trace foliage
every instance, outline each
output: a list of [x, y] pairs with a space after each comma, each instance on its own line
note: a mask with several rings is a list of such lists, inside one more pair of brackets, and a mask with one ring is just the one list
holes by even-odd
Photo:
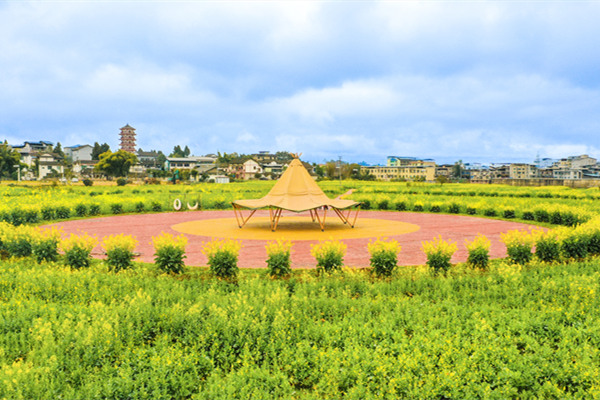
[[103, 238], [102, 247], [107, 256], [106, 260], [110, 270], [113, 270], [117, 272], [121, 270], [131, 268], [134, 255], [134, 250], [138, 243], [136, 239], [130, 236], [127, 236], [123, 234], [113, 235]]
[[268, 242], [265, 247], [267, 255], [267, 272], [271, 277], [276, 278], [286, 277], [290, 275], [292, 271], [291, 268], [291, 254], [292, 242], [284, 239], [279, 239], [273, 242]]
[[533, 235], [527, 232], [516, 230], [501, 233], [501, 240], [507, 248], [507, 253], [511, 262], [517, 264], [523, 265], [529, 263], [532, 257], [532, 246], [534, 239]]
[[20, 166], [20, 154], [16, 150], [9, 148], [8, 143], [0, 143], [0, 178], [11, 178], [16, 169], [16, 167]]
[[107, 176], [124, 177], [128, 174], [130, 167], [137, 163], [137, 157], [133, 154], [123, 150], [119, 150], [113, 154], [110, 150], [99, 155], [99, 163], [94, 168], [94, 169], [107, 175]]
[[181, 235], [175, 237], [168, 233], [162, 232], [160, 236], [151, 238], [154, 249], [155, 262], [160, 271], [178, 274], [183, 273], [184, 269], [185, 248], [187, 244], [187, 239], [185, 236]]
[[375, 241], [370, 241], [368, 245], [368, 249], [370, 256], [370, 264], [374, 274], [379, 277], [387, 276], [391, 276], [394, 270], [397, 266], [398, 253], [401, 251], [401, 247], [397, 241], [393, 240], [385, 241], [387, 240], [378, 239]]
[[561, 253], [560, 232], [556, 230], [550, 230], [546, 231], [542, 230], [537, 230], [533, 236], [535, 240], [535, 255], [538, 260], [545, 263], [552, 263], [560, 261]]
[[343, 260], [347, 247], [347, 245], [342, 242], [334, 240], [330, 240], [328, 241], [324, 241], [311, 245], [311, 255], [317, 260], [317, 270], [319, 274], [324, 272], [329, 273], [340, 270], [343, 265]]
[[93, 185], [94, 181], [88, 178], [84, 178], [82, 182], [83, 182], [84, 186], [88, 187]]
[[9, 256], [16, 257], [28, 257], [32, 255], [33, 247], [33, 243], [36, 239], [37, 235], [37, 231], [32, 227], [22, 225], [14, 227], [10, 227], [6, 224], [2, 224], [0, 234], [1, 235], [0, 240], [2, 243], [2, 249], [6, 251]]
[[211, 273], [218, 278], [231, 281], [236, 281], [239, 269], [237, 264], [239, 252], [241, 248], [241, 244], [239, 241], [231, 240], [213, 240], [203, 245], [202, 253], [207, 257], [209, 268]]
[[440, 273], [446, 274], [452, 265], [450, 261], [457, 248], [456, 242], [445, 241], [440, 236], [431, 241], [426, 241], [422, 243], [422, 248], [427, 257], [427, 264], [432, 271], [436, 275]]
[[85, 233], [78, 235], [72, 234], [67, 238], [62, 240], [60, 247], [64, 251], [66, 264], [73, 268], [77, 269], [90, 267], [90, 256], [92, 249], [97, 245], [97, 239]]
[[128, 182], [127, 179], [123, 178], [118, 178], [116, 182], [117, 184], [117, 186], [123, 186], [127, 185]]
[[467, 263], [473, 267], [478, 268], [483, 270], [487, 270], [489, 265], [489, 251], [491, 244], [490, 240], [484, 236], [479, 233], [472, 241], [466, 240], [465, 244], [469, 254], [468, 256]]
[[58, 248], [61, 238], [62, 230], [55, 227], [52, 228], [41, 230], [32, 235], [33, 240], [32, 243], [32, 253], [38, 263], [45, 261], [54, 262], [58, 260]]

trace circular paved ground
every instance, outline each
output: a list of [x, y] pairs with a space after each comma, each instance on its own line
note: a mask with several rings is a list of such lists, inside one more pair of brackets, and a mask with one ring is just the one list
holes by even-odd
[[[465, 239], [473, 239], [479, 232], [491, 240], [490, 257], [495, 258], [506, 257], [506, 248], [500, 241], [500, 233], [515, 229], [528, 230], [533, 226], [520, 223], [465, 216], [401, 212], [361, 211], [354, 229], [343, 225], [335, 215], [328, 215], [324, 233], [320, 230], [317, 223], [312, 223], [308, 213], [283, 213], [276, 233], [269, 231], [268, 211], [258, 211], [243, 229], [238, 228], [232, 211], [192, 211], [168, 213], [116, 216], [79, 220], [74, 220], [53, 224], [62, 228], [65, 234], [84, 232], [101, 238], [113, 234], [134, 235], [139, 242], [137, 250], [140, 254], [139, 260], [153, 263], [153, 248], [150, 239], [163, 231], [175, 234], [184, 233], [188, 238], [186, 265], [206, 265], [206, 259], [201, 251], [203, 243], [215, 237], [228, 237], [241, 240], [243, 245], [239, 259], [239, 267], [258, 268], [266, 266], [266, 256], [265, 245], [267, 241], [282, 237], [293, 241], [292, 264], [294, 268], [315, 267], [315, 260], [310, 254], [310, 246], [321, 240], [339, 239], [348, 245], [344, 264], [351, 267], [365, 267], [369, 265], [369, 256], [367, 246], [370, 240], [382, 237], [397, 240], [402, 248], [398, 258], [399, 265], [416, 265], [426, 263], [426, 258], [421, 249], [421, 243], [439, 236], [457, 242], [458, 248], [451, 262], [465, 262], [468, 254], [464, 245]], [[93, 256], [102, 258], [102, 250], [98, 245], [93, 252]]]

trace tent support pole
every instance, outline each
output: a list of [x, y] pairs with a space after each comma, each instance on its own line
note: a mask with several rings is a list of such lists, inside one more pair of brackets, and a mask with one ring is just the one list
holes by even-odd
[[274, 233], [275, 232], [277, 228], [279, 220], [281, 216], [283, 209], [276, 209], [274, 213], [273, 210], [270, 206], [269, 210], [270, 214], [270, 221], [271, 229]]
[[326, 215], [327, 213], [327, 208], [324, 208], [323, 218], [322, 222], [321, 220], [318, 213], [316, 209], [315, 210], [315, 214], [317, 218], [322, 231], [324, 231]]
[[[247, 218], [244, 218], [240, 207], [235, 204], [232, 204], [233, 206], [234, 211], [239, 228], [242, 228], [253, 215], [256, 211], [256, 209], [251, 211]], [[240, 220], [242, 221], [240, 225]], [[239, 212], [239, 217], [238, 215]]]

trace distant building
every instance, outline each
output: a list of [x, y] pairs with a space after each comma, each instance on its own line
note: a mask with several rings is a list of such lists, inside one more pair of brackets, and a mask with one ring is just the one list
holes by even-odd
[[64, 168], [62, 164], [55, 158], [53, 154], [49, 153], [40, 153], [38, 160], [38, 178], [43, 179], [45, 178], [54, 171], [58, 174], [63, 175], [64, 173]]
[[365, 174], [368, 173], [375, 177], [376, 180], [385, 181], [421, 181], [434, 182], [436, 170], [435, 166], [422, 166], [416, 165], [412, 166], [406, 165], [404, 166], [375, 166], [361, 167], [361, 173]]
[[64, 148], [65, 156], [73, 162], [80, 161], [92, 161], [92, 154], [93, 146], [85, 144], [87, 145], [77, 145]]
[[120, 129], [120, 149], [132, 153], [136, 154], [136, 136], [135, 129], [128, 124]]
[[169, 171], [177, 169], [183, 170], [185, 169], [190, 170], [201, 167], [206, 166], [215, 166], [217, 158], [213, 157], [201, 156], [193, 156], [191, 157], [166, 157], [165, 165], [165, 169]]
[[513, 163], [509, 165], [509, 179], [530, 179], [539, 177], [538, 168], [534, 165], [518, 163]]
[[262, 174], [263, 170], [262, 166], [255, 160], [251, 158], [240, 157], [231, 161], [226, 169], [229, 174], [234, 176], [237, 180], [249, 180], [255, 178], [257, 174]]
[[151, 151], [144, 151], [140, 148], [136, 153], [139, 163], [143, 165], [146, 168], [158, 168], [162, 167], [159, 162], [159, 153], [153, 150]]
[[38, 159], [39, 154], [43, 152], [48, 152], [52, 150], [53, 144], [52, 142], [44, 141], [34, 142], [30, 142], [26, 141], [23, 145], [16, 145], [10, 146], [20, 154], [20, 161], [25, 164], [29, 167], [33, 167], [36, 159]]

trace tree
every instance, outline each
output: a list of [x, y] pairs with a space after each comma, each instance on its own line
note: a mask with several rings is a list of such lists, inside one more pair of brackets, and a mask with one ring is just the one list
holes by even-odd
[[290, 152], [284, 151], [279, 151], [275, 153], [276, 162], [283, 164], [293, 159], [293, 157]]
[[336, 165], [335, 161], [330, 161], [325, 164], [325, 172], [327, 177], [331, 179], [335, 178], [336, 176], [337, 165]]
[[10, 148], [6, 142], [0, 145], [0, 178], [11, 178], [15, 170], [15, 166], [20, 166], [20, 154], [15, 150]]
[[95, 142], [92, 152], [92, 160], [99, 160], [99, 158], [100, 154], [104, 153], [110, 150], [110, 146], [106, 143], [105, 143], [101, 145], [97, 142]]
[[185, 157], [186, 157], [190, 156], [191, 152], [188, 146], [186, 145], [183, 151], [184, 158]]
[[65, 156], [64, 152], [62, 149], [61, 143], [59, 141], [55, 147], [54, 146], [53, 153], [61, 158], [64, 158]]
[[[181, 149], [180, 145], [175, 145], [172, 152], [169, 156], [169, 157], [182, 158], [186, 157], [184, 152], [185, 151]], [[189, 149], [188, 150], [189, 152]]]
[[463, 174], [463, 165], [462, 160], [456, 161], [452, 168], [452, 173], [454, 178], [455, 177], [457, 179], [461, 179]]
[[131, 153], [122, 150], [112, 153], [110, 150], [100, 155], [100, 159], [95, 168], [96, 170], [101, 172], [108, 176], [120, 177], [124, 177], [128, 174], [130, 167], [137, 163], [137, 156]]
[[165, 166], [165, 163], [167, 160], [166, 156], [161, 152], [163, 151], [158, 151], [157, 159], [158, 167], [162, 170], [164, 170]]

